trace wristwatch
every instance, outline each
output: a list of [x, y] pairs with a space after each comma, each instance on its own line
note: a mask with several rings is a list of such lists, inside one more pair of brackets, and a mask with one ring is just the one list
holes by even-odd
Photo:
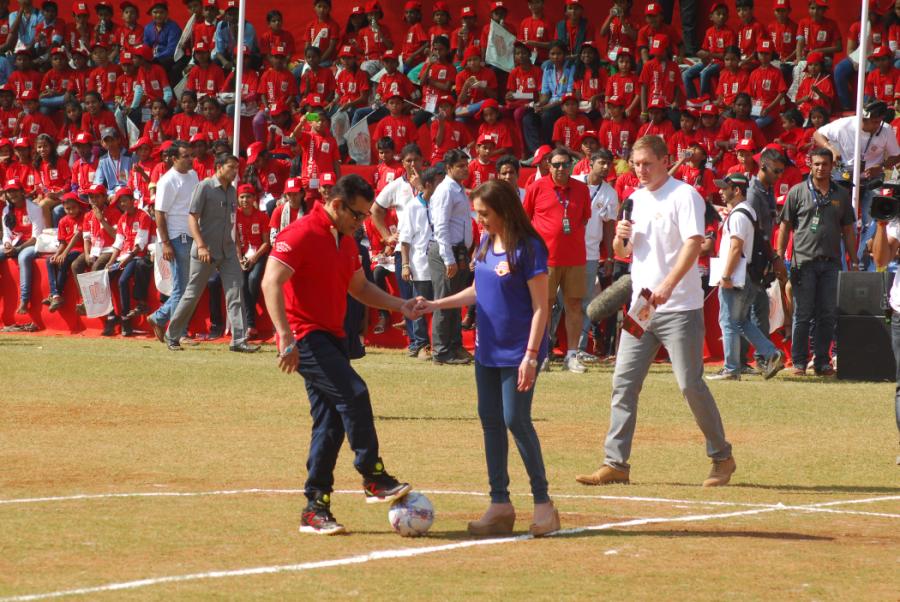
[[726, 276], [722, 275], [720, 279], [721, 281], [730, 282], [732, 281], [732, 278], [730, 276]]
[[526, 361], [530, 367], [536, 368], [538, 365], [537, 359], [535, 358], [530, 358]]

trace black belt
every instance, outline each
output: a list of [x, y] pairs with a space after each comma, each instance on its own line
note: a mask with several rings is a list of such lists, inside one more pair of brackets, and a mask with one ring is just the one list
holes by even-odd
[[812, 261], [835, 262], [835, 263], [839, 262], [839, 260], [835, 258], [828, 256], [820, 255], [812, 258]]

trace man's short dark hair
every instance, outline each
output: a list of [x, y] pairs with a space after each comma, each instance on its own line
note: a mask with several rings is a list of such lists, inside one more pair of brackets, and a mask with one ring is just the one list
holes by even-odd
[[499, 159], [496, 163], [496, 170], [499, 174], [503, 167], [507, 166], [511, 166], [517, 174], [519, 171], [519, 162], [517, 158], [511, 155], [505, 155]]
[[468, 161], [468, 157], [462, 150], [458, 149], [450, 149], [445, 153], [443, 157], [443, 161], [448, 168], [462, 161]]
[[423, 185], [431, 184], [439, 178], [446, 175], [442, 165], [441, 167], [435, 166], [431, 166], [424, 170], [420, 175], [420, 180]]
[[370, 203], [374, 200], [374, 191], [371, 185], [361, 176], [357, 174], [349, 174], [340, 178], [332, 188], [329, 193], [329, 199], [338, 198], [342, 199], [346, 203], [351, 203], [355, 198], [360, 196]]
[[180, 154], [180, 150], [184, 149], [189, 152], [191, 151], [189, 144], [186, 142], [181, 140], [173, 141], [170, 147], [166, 152], [168, 154], [176, 158], [178, 158]]
[[754, 4], [753, 0], [736, 0], [735, 5], [735, 9], [746, 8], [754, 8]]
[[556, 147], [548, 156], [548, 160], [552, 161], [553, 158], [561, 156], [566, 158], [568, 161], [572, 161], [574, 157], [570, 150], [560, 147]]
[[561, 49], [564, 54], [568, 54], [568, 47], [566, 43], [560, 40], [554, 40], [549, 43], [548, 52], [554, 49]]
[[239, 163], [238, 158], [233, 155], [229, 153], [221, 153], [216, 156], [214, 164], [216, 168], [223, 166], [229, 162], [232, 161]]
[[404, 146], [401, 150], [400, 156], [401, 160], [405, 158], [409, 155], [415, 155], [421, 158], [423, 155], [422, 151], [418, 144], [414, 143], [409, 143]]
[[450, 42], [448, 36], [440, 35], [435, 37], [432, 41], [432, 45], [439, 44], [445, 47], [450, 48]]
[[779, 162], [785, 164], [787, 163], [785, 156], [776, 150], [774, 149], [764, 149], [760, 156], [760, 164], [764, 163], [768, 165], [774, 162]]
[[614, 158], [613, 153], [609, 150], [605, 148], [601, 148], [591, 153], [590, 159], [591, 165], [595, 162], [600, 159], [604, 159], [611, 163]]
[[395, 145], [394, 141], [391, 137], [385, 136], [378, 140], [376, 146], [378, 151], [388, 151], [386, 150], [395, 151]]
[[827, 157], [832, 163], [834, 158], [831, 150], [827, 148], [821, 147], [817, 147], [810, 151], [808, 155], [810, 160], [814, 157]]
[[196, 103], [197, 99], [197, 95], [195, 91], [191, 90], [184, 90], [182, 93], [180, 98], [182, 99], [186, 96], [192, 98]]

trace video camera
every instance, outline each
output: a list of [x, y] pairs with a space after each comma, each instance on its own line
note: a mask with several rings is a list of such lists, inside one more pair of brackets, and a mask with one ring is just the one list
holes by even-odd
[[884, 182], [876, 195], [873, 199], [870, 209], [870, 215], [874, 220], [883, 221], [888, 221], [900, 216], [900, 182]]

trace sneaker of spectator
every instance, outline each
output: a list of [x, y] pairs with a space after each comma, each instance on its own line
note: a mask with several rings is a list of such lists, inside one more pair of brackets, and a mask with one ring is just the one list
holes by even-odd
[[583, 364], [588, 363], [596, 363], [601, 359], [597, 356], [592, 354], [585, 351], [578, 351], [576, 354], [576, 359]]
[[784, 368], [784, 353], [779, 349], [774, 356], [767, 359], [763, 370], [763, 375], [766, 380], [773, 378], [774, 376]]
[[760, 375], [760, 371], [748, 364], [744, 364], [741, 368], [741, 375], [756, 376]]
[[711, 381], [726, 380], [741, 381], [741, 375], [726, 371], [724, 368], [718, 371], [714, 374], [706, 375], [706, 379]]
[[586, 372], [587, 368], [580, 362], [576, 355], [572, 355], [565, 358], [564, 362], [564, 366], [567, 371], [578, 374], [582, 374]]

